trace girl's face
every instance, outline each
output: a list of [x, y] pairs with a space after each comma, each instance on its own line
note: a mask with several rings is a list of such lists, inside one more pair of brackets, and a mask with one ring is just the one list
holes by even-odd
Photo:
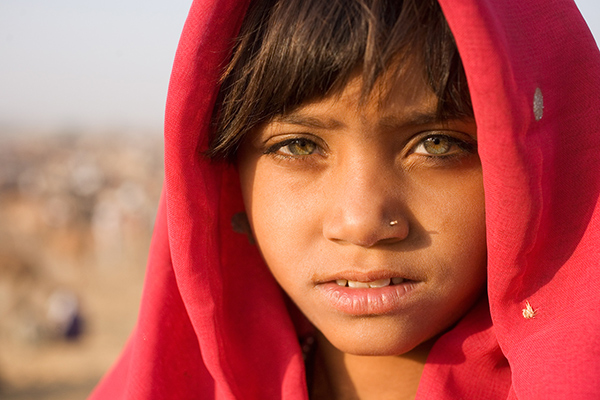
[[248, 216], [257, 243], [268, 266], [279, 283], [310, 321], [341, 351], [362, 355], [396, 355], [404, 353], [447, 329], [470, 308], [485, 287], [486, 261], [484, 206], [481, 165], [476, 149], [476, 127], [473, 121], [439, 121], [436, 117], [436, 97], [418, 74], [404, 74], [401, 79], [387, 79], [385, 92], [376, 87], [368, 102], [360, 103], [361, 79], [356, 77], [340, 94], [307, 104], [257, 129], [246, 139], [239, 154], [241, 185]]

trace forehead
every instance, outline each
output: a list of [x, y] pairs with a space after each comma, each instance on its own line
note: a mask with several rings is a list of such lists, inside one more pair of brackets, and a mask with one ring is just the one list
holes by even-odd
[[403, 120], [409, 120], [419, 124], [424, 124], [438, 119], [437, 112], [438, 99], [425, 80], [423, 71], [413, 68], [389, 68], [375, 83], [371, 90], [366, 91], [361, 74], [357, 72], [344, 87], [321, 99], [306, 102], [289, 112], [277, 116], [271, 121], [277, 123], [289, 123], [322, 128], [334, 128], [339, 122], [335, 117], [336, 113], [342, 109], [351, 111], [354, 117], [361, 119], [368, 119], [377, 118], [380, 124], [394, 126]]

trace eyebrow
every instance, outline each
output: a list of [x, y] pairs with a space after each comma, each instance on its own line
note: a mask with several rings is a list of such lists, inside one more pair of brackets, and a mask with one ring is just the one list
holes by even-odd
[[[431, 124], [446, 122], [448, 120], [444, 118], [440, 118], [436, 112], [429, 112], [415, 111], [401, 117], [393, 115], [384, 116], [377, 124], [384, 130], [396, 130], [401, 128], [412, 127]], [[338, 129], [344, 127], [344, 123], [334, 118], [327, 118], [325, 119], [302, 114], [303, 113], [291, 113], [278, 116], [272, 121], [276, 123], [295, 125], [304, 127], [329, 130]]]
[[324, 129], [329, 130], [338, 129], [345, 126], [345, 124], [338, 120], [331, 118], [324, 119], [301, 114], [302, 113], [293, 113], [281, 115], [275, 118], [272, 122], [286, 124], [297, 125], [309, 128]]

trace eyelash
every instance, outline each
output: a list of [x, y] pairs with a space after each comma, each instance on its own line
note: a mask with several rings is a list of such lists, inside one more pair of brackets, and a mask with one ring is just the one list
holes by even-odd
[[[471, 154], [477, 151], [476, 143], [468, 141], [444, 134], [430, 134], [418, 140], [417, 144], [412, 147], [411, 152], [413, 154], [417, 154], [425, 157], [434, 158], [440, 158], [444, 159], [451, 158], [462, 155], [466, 152]], [[434, 140], [441, 140], [446, 141], [449, 147], [447, 151], [443, 154], [423, 153], [416, 152], [422, 146], [424, 150], [428, 141], [432, 141]], [[453, 150], [454, 147], [458, 147], [459, 150]]]
[[[444, 134], [428, 134], [427, 136], [420, 138], [416, 144], [412, 146], [409, 154], [416, 154], [420, 156], [425, 157], [434, 161], [441, 161], [453, 158], [460, 157], [466, 153], [472, 154], [477, 152], [477, 147], [475, 143]], [[287, 159], [300, 160], [306, 160], [308, 156], [317, 153], [323, 154], [322, 147], [313, 140], [302, 137], [296, 137], [283, 140], [268, 147], [262, 154], [269, 154]], [[416, 151], [421, 147], [425, 148], [427, 140], [440, 140], [447, 141], [449, 149], [446, 153], [440, 154], [434, 154], [426, 152], [422, 153]], [[297, 144], [304, 147], [308, 144], [314, 146], [314, 148], [311, 153], [302, 155], [295, 154], [291, 151], [282, 155], [281, 150], [293, 144]], [[458, 147], [460, 151], [453, 151], [453, 147]]]
[[[268, 147], [264, 152], [264, 154], [269, 154], [276, 155], [287, 158], [303, 158], [312, 154], [322, 148], [316, 142], [310, 139], [299, 137], [295, 138], [290, 138], [274, 144]], [[280, 150], [294, 144], [310, 144], [314, 146], [314, 152], [306, 155], [299, 155], [289, 154], [279, 154]]]

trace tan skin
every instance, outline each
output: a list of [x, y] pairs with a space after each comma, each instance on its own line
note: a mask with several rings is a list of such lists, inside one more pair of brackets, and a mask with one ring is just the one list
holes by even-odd
[[[320, 332], [315, 385], [312, 389], [314, 398], [343, 399], [411, 399], [415, 396], [426, 359], [435, 337], [447, 330], [474, 304], [484, 288], [486, 256], [484, 202], [481, 166], [476, 150], [476, 127], [474, 122], [457, 120], [441, 121], [435, 118], [436, 98], [418, 74], [409, 72], [396, 79], [385, 76], [366, 103], [360, 103], [361, 78], [356, 76], [340, 93], [305, 105], [264, 125], [248, 136], [239, 153], [239, 167], [242, 190], [250, 224], [260, 251], [274, 276], [285, 291]], [[359, 289], [342, 286], [345, 281], [371, 284], [389, 280], [389, 287]], [[344, 298], [344, 305], [338, 305], [337, 298]]]
[[365, 400], [372, 399], [376, 400], [397, 399], [414, 399], [427, 356], [433, 344], [433, 340], [427, 341], [404, 355], [395, 357], [383, 356], [364, 356], [341, 352], [329, 343], [325, 337], [319, 333], [317, 339], [319, 346], [319, 357], [320, 362], [315, 372], [315, 381], [310, 398], [314, 400], [337, 399], [349, 400], [361, 399]]

